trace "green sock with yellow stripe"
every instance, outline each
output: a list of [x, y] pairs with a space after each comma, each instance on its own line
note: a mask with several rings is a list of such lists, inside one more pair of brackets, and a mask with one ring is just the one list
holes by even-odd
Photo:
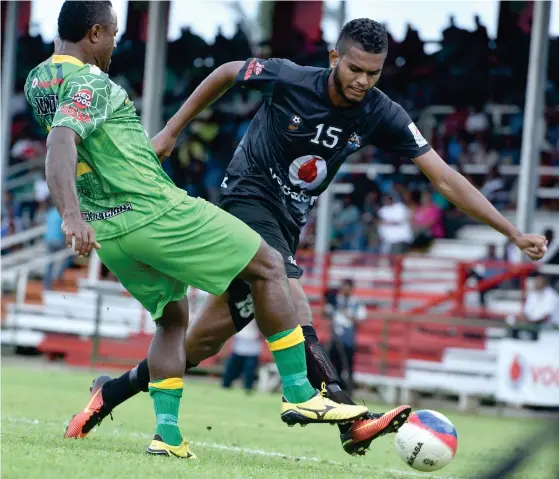
[[182, 440], [182, 436], [178, 427], [178, 418], [179, 408], [183, 390], [183, 382], [182, 378], [169, 378], [167, 379], [153, 381], [149, 383], [149, 393], [153, 400], [157, 423], [156, 434], [160, 435], [163, 441], [167, 444], [173, 446], [177, 446], [181, 444]]
[[306, 401], [316, 395], [316, 391], [311, 385], [307, 377], [307, 372], [305, 348], [303, 332], [301, 327], [297, 326], [296, 328], [284, 331], [271, 336], [266, 339], [269, 348], [273, 355], [282, 381], [283, 389], [283, 394], [288, 401], [292, 403], [301, 403]]

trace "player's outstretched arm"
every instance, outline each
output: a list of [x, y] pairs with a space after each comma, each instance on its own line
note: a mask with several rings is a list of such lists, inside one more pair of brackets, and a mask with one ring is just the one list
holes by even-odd
[[245, 61], [235, 61], [222, 65], [212, 72], [195, 90], [181, 107], [177, 113], [169, 120], [163, 130], [156, 135], [152, 140], [155, 151], [161, 162], [170, 155], [175, 145], [177, 137], [193, 118], [223, 95], [233, 85], [237, 75], [244, 65]]
[[63, 220], [63, 229], [66, 235], [66, 243], [68, 248], [72, 247], [73, 238], [75, 238], [75, 251], [81, 256], [87, 255], [94, 248], [101, 248], [95, 240], [95, 235], [92, 228], [82, 219], [76, 188], [76, 173], [77, 153], [76, 144], [80, 142], [80, 138], [72, 129], [65, 127], [53, 127], [47, 138], [46, 178], [50, 193], [57, 209]]
[[542, 258], [547, 250], [547, 241], [544, 236], [527, 234], [522, 233], [501, 214], [466, 178], [446, 164], [433, 149], [413, 160], [439, 191], [451, 202], [467, 214], [487, 224], [507, 237], [520, 249], [533, 260], [538, 260]]

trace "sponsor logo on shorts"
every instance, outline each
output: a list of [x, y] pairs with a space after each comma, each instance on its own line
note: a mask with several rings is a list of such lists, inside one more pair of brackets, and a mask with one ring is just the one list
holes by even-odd
[[72, 96], [72, 101], [75, 106], [80, 109], [85, 109], [91, 106], [91, 102], [93, 95], [90, 91], [86, 89], [82, 89], [75, 93], [73, 97]]
[[84, 123], [90, 123], [91, 119], [89, 114], [83, 113], [70, 105], [64, 105], [60, 108], [60, 112], [65, 115], [70, 116], [74, 118], [79, 122]]
[[245, 300], [234, 303], [240, 315], [243, 319], [247, 319], [254, 316], [254, 308], [252, 295], [248, 294]]
[[287, 260], [288, 260], [289, 263], [295, 265], [295, 266], [297, 265], [296, 261], [293, 256], [288, 256]]
[[112, 218], [132, 209], [132, 204], [128, 202], [124, 204], [107, 210], [102, 212], [92, 212], [82, 211], [82, 216], [85, 222], [90, 222], [102, 220], [106, 220]]

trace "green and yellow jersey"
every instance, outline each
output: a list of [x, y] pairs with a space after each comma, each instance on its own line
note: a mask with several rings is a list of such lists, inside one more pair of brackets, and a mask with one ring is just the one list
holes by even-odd
[[54, 127], [66, 127], [75, 131], [82, 139], [78, 145], [77, 188], [83, 218], [93, 226], [98, 240], [113, 238], [125, 234], [151, 222], [184, 200], [186, 192], [176, 187], [163, 170], [134, 106], [124, 89], [110, 80], [98, 67], [83, 63], [75, 57], [64, 55], [55, 55], [29, 72], [25, 87], [25, 95], [41, 125], [48, 131]]

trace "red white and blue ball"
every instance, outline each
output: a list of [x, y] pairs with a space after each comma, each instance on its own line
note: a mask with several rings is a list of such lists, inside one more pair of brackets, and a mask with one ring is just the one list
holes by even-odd
[[458, 441], [456, 429], [449, 419], [442, 414], [431, 410], [419, 410], [410, 415], [408, 422], [401, 427], [396, 435], [395, 443], [397, 452], [403, 461], [415, 470], [426, 472], [433, 472], [441, 469], [450, 463], [456, 454]]

